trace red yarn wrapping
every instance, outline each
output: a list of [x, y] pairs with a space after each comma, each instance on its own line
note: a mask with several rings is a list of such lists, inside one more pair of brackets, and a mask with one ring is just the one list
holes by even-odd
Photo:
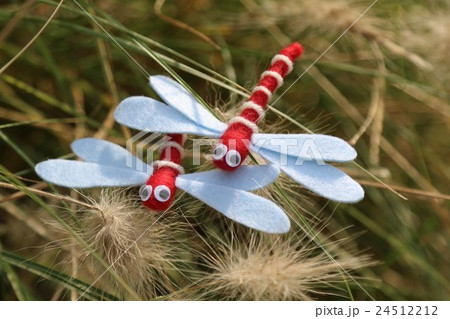
[[[241, 123], [234, 123], [229, 125], [227, 129], [221, 137], [219, 142], [227, 146], [229, 150], [234, 149], [241, 154], [241, 164], [249, 153], [249, 147], [253, 132], [249, 127]], [[303, 52], [302, 46], [298, 43], [294, 43], [281, 50], [279, 54], [287, 57], [293, 62], [300, 57]], [[269, 98], [266, 93], [260, 90], [256, 90], [249, 98], [249, 100], [259, 105], [264, 109], [266, 108]], [[258, 86], [265, 86], [272, 94], [277, 90], [278, 83], [276, 78], [268, 74], [267, 74], [259, 81]], [[289, 66], [283, 60], [278, 60], [272, 64], [268, 71], [273, 71], [281, 75], [282, 79], [286, 76], [289, 70]], [[241, 112], [240, 116], [256, 124], [260, 117], [256, 110], [246, 108]], [[233, 170], [239, 167], [231, 167], [226, 163], [225, 156], [222, 159], [213, 161], [216, 167], [226, 170]]]
[[[149, 179], [146, 184], [152, 186], [152, 194], [148, 200], [143, 202], [144, 205], [149, 208], [156, 211], [162, 211], [168, 208], [172, 204], [176, 189], [175, 182], [176, 178], [179, 174], [178, 170], [168, 167], [162, 167], [155, 170], [153, 175]], [[158, 201], [154, 195], [154, 192], [157, 186], [162, 185], [166, 186], [170, 189], [171, 193], [170, 199], [165, 202]]]
[[[164, 160], [173, 162], [177, 164], [181, 164], [181, 153], [174, 147], [166, 147], [161, 150], [160, 160]], [[181, 146], [182, 146], [183, 142], [183, 135], [179, 134], [168, 134], [167, 137], [167, 141], [170, 142], [175, 142]]]
[[[171, 167], [163, 166], [159, 168], [154, 167], [153, 175], [149, 178], [146, 184], [152, 186], [152, 193], [149, 199], [142, 203], [147, 207], [156, 211], [162, 211], [168, 208], [172, 204], [176, 189], [175, 183], [176, 179], [179, 174], [178, 170]], [[176, 164], [181, 164], [181, 154], [177, 148], [173, 147], [164, 147], [164, 144], [161, 153], [160, 160], [170, 161]], [[166, 185], [170, 190], [171, 194], [169, 199], [165, 202], [161, 202], [156, 199], [154, 195], [155, 190], [158, 185]], [[168, 141], [175, 142], [182, 146], [183, 142], [183, 135], [179, 134], [168, 134]]]
[[259, 116], [258, 112], [253, 109], [249, 108], [247, 108], [242, 111], [240, 115], [241, 116], [251, 121], [252, 122], [256, 123], [258, 121], [259, 117]]
[[303, 48], [300, 43], [295, 42], [282, 49], [280, 52], [281, 55], [286, 55], [291, 61], [295, 62], [296, 58], [297, 60], [303, 52]]
[[[228, 147], [228, 150], [233, 149], [239, 152], [241, 156], [241, 163], [245, 159], [249, 152], [249, 146], [251, 141], [252, 131], [246, 126], [240, 123], [232, 123], [229, 127], [224, 133], [221, 138], [220, 142]], [[214, 163], [218, 168], [230, 171], [234, 170], [237, 167], [230, 167], [226, 162], [225, 157], [220, 160], [213, 160]]]

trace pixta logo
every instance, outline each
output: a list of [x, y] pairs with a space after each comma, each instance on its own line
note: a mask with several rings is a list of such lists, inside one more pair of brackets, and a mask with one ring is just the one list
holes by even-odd
[[[127, 140], [126, 144], [126, 148], [128, 152], [126, 160], [126, 166], [145, 173], [152, 174], [151, 165], [154, 160], [153, 155], [160, 147], [164, 142], [164, 135], [159, 133], [150, 133], [142, 131]], [[146, 159], [146, 163], [140, 159]], [[135, 152], [135, 156], [131, 155]]]

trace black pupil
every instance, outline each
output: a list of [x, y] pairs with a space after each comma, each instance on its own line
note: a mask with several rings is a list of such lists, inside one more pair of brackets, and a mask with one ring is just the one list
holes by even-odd
[[238, 156], [236, 155], [232, 155], [234, 156], [231, 156], [230, 160], [232, 164], [237, 164], [238, 162]]
[[162, 199], [167, 199], [169, 196], [169, 191], [165, 190], [161, 190], [159, 194]]
[[220, 155], [222, 150], [221, 149], [220, 147], [216, 147], [214, 150], [214, 155]]

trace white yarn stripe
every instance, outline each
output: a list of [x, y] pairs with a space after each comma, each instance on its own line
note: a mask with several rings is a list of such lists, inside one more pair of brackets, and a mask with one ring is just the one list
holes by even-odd
[[286, 74], [286, 75], [290, 73], [293, 69], [293, 63], [287, 56], [279, 54], [278, 54], [276, 55], [275, 55], [271, 62], [271, 65], [278, 61], [283, 61], [288, 67], [288, 71]]
[[234, 123], [240, 123], [246, 126], [252, 130], [254, 134], [257, 133], [258, 133], [258, 128], [256, 124], [240, 116], [236, 116], [229, 121], [229, 125], [233, 124]]
[[267, 96], [269, 100], [271, 99], [272, 95], [272, 93], [267, 87], [263, 86], [256, 86], [253, 90], [252, 92], [260, 91], [264, 92]]
[[171, 161], [163, 160], [159, 160], [154, 162], [153, 161], [153, 166], [157, 169], [161, 168], [162, 167], [169, 167], [177, 170], [180, 174], [184, 174], [185, 172], [183, 167], [182, 166]]
[[264, 108], [260, 105], [252, 101], [246, 101], [241, 107], [241, 111], [242, 111], [246, 109], [251, 109], [257, 112], [259, 117], [258, 120], [264, 116]]
[[264, 71], [261, 75], [261, 80], [266, 76], [270, 76], [276, 79], [277, 83], [277, 89], [283, 85], [283, 78], [279, 73], [275, 71], [267, 70], [268, 71]]

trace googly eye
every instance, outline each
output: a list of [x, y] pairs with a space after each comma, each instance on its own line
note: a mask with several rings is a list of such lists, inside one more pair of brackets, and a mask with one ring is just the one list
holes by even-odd
[[171, 195], [171, 191], [170, 190], [167, 186], [163, 185], [162, 185], [155, 187], [155, 191], [154, 194], [156, 199], [161, 202], [165, 202], [169, 199]]
[[142, 201], [147, 201], [150, 197], [152, 193], [152, 186], [148, 185], [143, 185], [140, 187], [139, 194], [139, 195]]
[[226, 158], [226, 163], [231, 167], [236, 167], [240, 164], [241, 160], [241, 157], [239, 153], [235, 150], [231, 150], [227, 153]]
[[218, 160], [222, 159], [225, 155], [228, 149], [226, 145], [220, 143], [218, 144], [217, 144], [213, 150], [213, 155], [212, 153], [213, 159]]

